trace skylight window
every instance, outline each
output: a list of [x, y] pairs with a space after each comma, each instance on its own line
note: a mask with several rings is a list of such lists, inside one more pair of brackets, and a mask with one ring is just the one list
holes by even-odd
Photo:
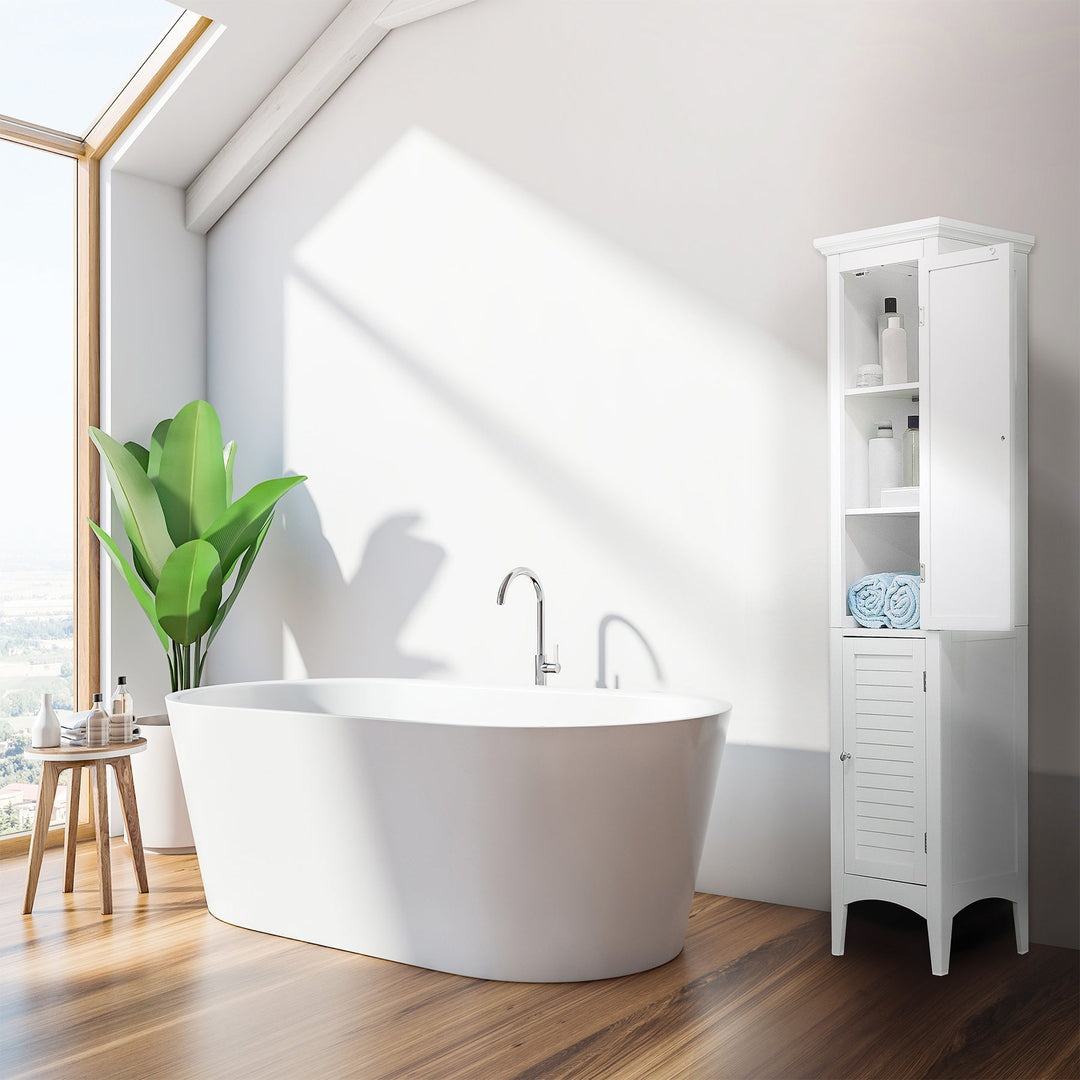
[[0, 0], [0, 114], [83, 138], [142, 63], [181, 16], [184, 9], [166, 0]]

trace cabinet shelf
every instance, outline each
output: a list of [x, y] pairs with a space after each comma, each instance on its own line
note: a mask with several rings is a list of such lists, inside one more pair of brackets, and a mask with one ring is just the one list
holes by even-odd
[[918, 382], [905, 382], [907, 383], [892, 384], [877, 386], [845, 389], [844, 393], [846, 398], [862, 398], [909, 399], [914, 394], [918, 394], [920, 385]]
[[920, 508], [909, 506], [897, 506], [895, 507], [882, 507], [854, 508], [845, 510], [845, 516], [918, 516]]

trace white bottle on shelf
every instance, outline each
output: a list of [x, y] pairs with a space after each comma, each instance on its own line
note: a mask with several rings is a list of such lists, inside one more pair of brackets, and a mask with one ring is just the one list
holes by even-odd
[[883, 310], [879, 311], [877, 317], [877, 342], [878, 346], [877, 357], [880, 362], [882, 351], [882, 336], [889, 323], [891, 317], [899, 318], [901, 327], [905, 328], [905, 320], [903, 315], [898, 311], [897, 298], [893, 297], [884, 297], [882, 306]]
[[881, 492], [883, 488], [894, 488], [900, 486], [901, 472], [901, 442], [893, 437], [892, 422], [887, 420], [877, 422], [876, 437], [871, 438], [868, 443], [868, 495], [867, 506], [873, 508], [882, 506]]
[[45, 692], [43, 696], [41, 708], [32, 726], [31, 733], [31, 745], [35, 748], [59, 747], [61, 743], [61, 735], [59, 721], [51, 705], [51, 693]]
[[881, 336], [881, 363], [883, 374], [883, 381], [885, 385], [902, 383], [906, 381], [908, 373], [906, 333], [898, 316], [892, 314], [888, 319], [888, 324]]

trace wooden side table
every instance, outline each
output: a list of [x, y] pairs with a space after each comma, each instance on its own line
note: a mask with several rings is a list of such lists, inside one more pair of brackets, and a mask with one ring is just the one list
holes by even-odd
[[77, 809], [83, 766], [91, 768], [96, 807], [95, 833], [98, 858], [102, 914], [112, 914], [111, 861], [106, 764], [113, 765], [130, 843], [131, 854], [140, 893], [149, 893], [130, 756], [145, 750], [147, 742], [144, 737], [131, 742], [98, 748], [79, 746], [26, 749], [24, 758], [41, 760], [43, 766], [39, 797], [30, 848], [23, 915], [32, 912], [59, 776], [66, 769], [73, 769], [69, 797], [69, 811], [65, 834], [65, 870], [63, 893], [71, 893], [74, 887], [74, 871], [78, 817]]

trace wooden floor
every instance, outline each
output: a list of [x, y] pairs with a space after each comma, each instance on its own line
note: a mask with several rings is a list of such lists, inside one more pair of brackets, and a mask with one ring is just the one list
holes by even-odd
[[992, 901], [973, 906], [956, 919], [950, 976], [931, 976], [923, 921], [890, 905], [862, 904], [851, 908], [846, 957], [833, 958], [826, 913], [699, 894], [683, 954], [667, 965], [642, 975], [585, 984], [506, 984], [456, 977], [250, 932], [217, 921], [206, 912], [195, 857], [147, 855], [151, 894], [139, 896], [123, 843], [114, 842], [114, 915], [104, 918], [98, 911], [93, 844], [80, 845], [75, 894], [62, 896], [60, 851], [47, 852], [34, 915], [19, 915], [25, 874], [21, 859], [0, 860], [0, 1076], [109, 1080], [124, 1078], [357, 1078], [361, 1080], [502, 1080], [508, 1078], [613, 1078], [636, 1080], [743, 1077], [1078, 1077], [1078, 953], [1036, 945], [1027, 956], [1016, 956], [1008, 905]]

